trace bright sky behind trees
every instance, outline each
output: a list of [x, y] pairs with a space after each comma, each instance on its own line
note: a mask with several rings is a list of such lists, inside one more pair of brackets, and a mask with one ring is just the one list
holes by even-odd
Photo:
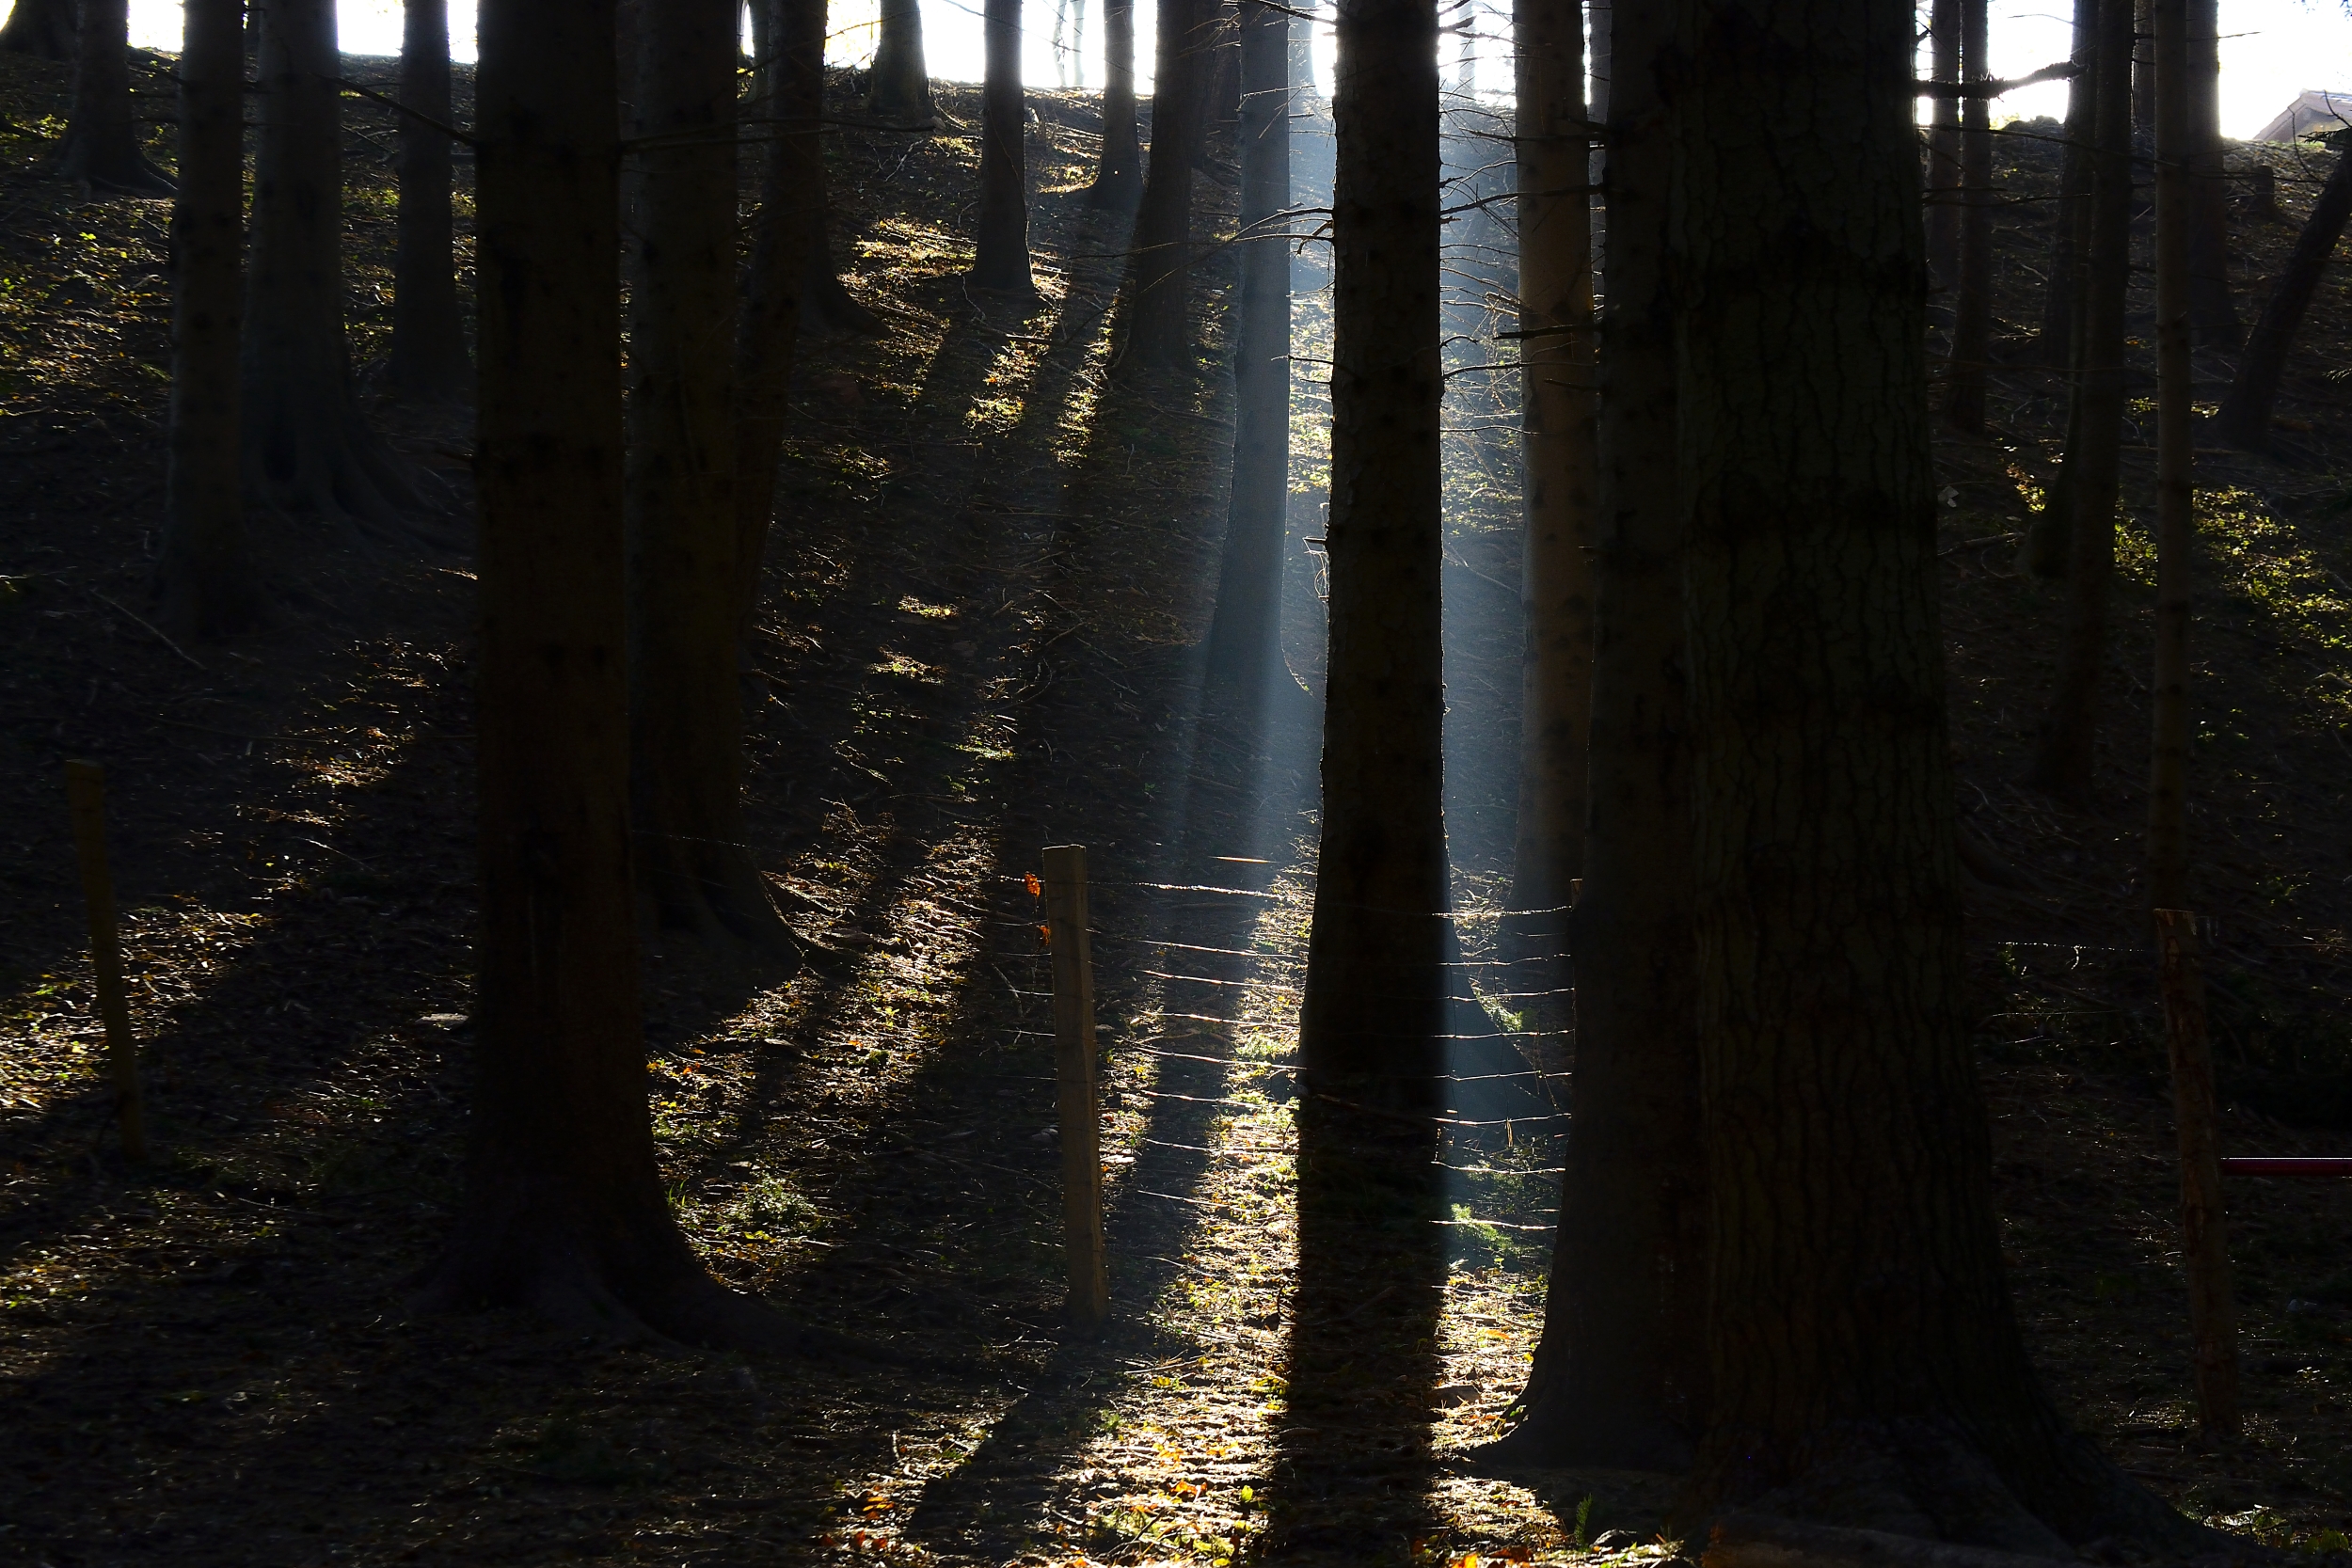
[[[2338, 0], [2222, 0], [2222, 128], [2229, 136], [2251, 135], [2305, 88], [2352, 89], [2352, 18]], [[1993, 0], [1992, 39], [1996, 73], [2014, 77], [2066, 57], [2072, 14], [2064, 0]], [[1079, 85], [1098, 89], [1102, 82], [1100, 0], [1087, 0], [1082, 49], [1057, 62], [1054, 47], [1055, 0], [1027, 0], [1024, 75], [1032, 86]], [[923, 0], [928, 60], [935, 77], [977, 81], [982, 72], [981, 14], [977, 0]], [[402, 21], [399, 0], [341, 0], [342, 44], [351, 54], [393, 55], [398, 51]], [[1472, 22], [1476, 85], [1486, 93], [1508, 89], [1507, 7], [1476, 0]], [[875, 0], [834, 0], [832, 59], [840, 64], [861, 63], [872, 54]], [[178, 48], [181, 11], [174, 0], [132, 0], [133, 40], [147, 47]], [[1995, 105], [1996, 118], [2063, 115], [2065, 87], [2055, 83], [2022, 90]], [[1154, 5], [1138, 0], [1136, 11], [1138, 89], [1149, 91]], [[460, 59], [472, 56], [471, 5], [454, 0], [450, 8], [453, 48]], [[1330, 88], [1331, 49], [1327, 27], [1319, 35], [1315, 64], [1319, 87]], [[1444, 40], [1450, 84], [1457, 68], [1457, 40]], [[1458, 24], [1460, 8], [1448, 5], [1445, 20]]]

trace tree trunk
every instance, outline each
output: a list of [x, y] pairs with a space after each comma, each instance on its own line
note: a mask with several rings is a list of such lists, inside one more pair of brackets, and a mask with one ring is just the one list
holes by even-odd
[[2235, 376], [2220, 408], [2216, 434], [2233, 445], [2248, 451], [2265, 451], [2270, 443], [2270, 420], [2290, 347], [2352, 212], [2352, 145], [2337, 152], [2337, 160], [2252, 332]]
[[[1337, 160], [1332, 224], [1334, 260], [1331, 477], [1327, 533], [1330, 574], [1321, 849], [1300, 1032], [1301, 1062], [1317, 1090], [1400, 1105], [1430, 1104], [1447, 990], [1443, 970], [1450, 902], [1442, 803], [1441, 567], [1438, 98], [1435, 0], [1343, 0], [1338, 11], [1340, 71], [1334, 101]], [[1156, 127], [1152, 176], [1180, 141], [1166, 125]]]
[[1123, 283], [1120, 307], [1124, 331], [1116, 370], [1128, 372], [1172, 369], [1188, 362], [1191, 344], [1187, 309], [1193, 150], [1198, 141], [1201, 100], [1197, 82], [1204, 53], [1198, 46], [1209, 22], [1202, 0], [1158, 0], [1158, 33], [1151, 150], [1145, 189], [1132, 240], [1132, 257]]
[[331, 0], [276, 0], [262, 11], [259, 133], [241, 378], [244, 468], [249, 499], [291, 513], [343, 515], [389, 530], [403, 530], [421, 503], [403, 467], [368, 427], [353, 389], [344, 324], [341, 246], [342, 194], [337, 55]]
[[1241, 276], [1235, 364], [1235, 436], [1229, 515], [1216, 610], [1207, 643], [1209, 678], [1256, 710], [1280, 665], [1280, 602], [1290, 467], [1291, 225], [1281, 218], [1290, 202], [1290, 120], [1292, 106], [1288, 13], [1261, 0], [1245, 0], [1240, 48], [1242, 77], [1240, 113], [1241, 233]]
[[1134, 0], [1104, 0], [1104, 21], [1105, 86], [1103, 97], [1104, 130], [1100, 166], [1088, 195], [1093, 206], [1121, 213], [1133, 209], [1141, 193], [1142, 160], [1137, 139], [1134, 65]]
[[644, 226], [631, 289], [627, 503], [629, 544], [632, 796], [643, 891], [659, 925], [711, 943], [732, 938], [790, 957], [796, 952], [750, 855], [741, 808], [744, 738], [737, 671], [742, 600], [734, 360], [711, 346], [737, 342], [736, 0], [667, 0], [645, 10], [638, 88]]
[[2104, 0], [2101, 9], [2099, 91], [2084, 318], [2079, 326], [2067, 442], [2060, 473], [2028, 546], [2035, 555], [2067, 561], [2068, 596], [2059, 664], [2028, 776], [2033, 785], [2070, 799], [2086, 800], [2093, 788], [2100, 681], [2106, 661], [2124, 397], [2125, 296], [2129, 281], [2132, 151], [2128, 63], [2131, 40], [2131, 0]]
[[1203, 44], [1207, 56], [1198, 77], [1202, 100], [1194, 160], [1197, 169], [1209, 170], [1215, 149], [1223, 146], [1223, 136], [1237, 128], [1240, 98], [1239, 22], [1236, 0], [1222, 0], [1215, 13]]
[[80, 0], [73, 94], [68, 128], [57, 160], [57, 171], [96, 190], [140, 196], [170, 196], [173, 183], [142, 152], [133, 115], [128, 63], [128, 0]]
[[2193, 328], [2200, 342], [2233, 349], [2240, 347], [2246, 332], [2236, 314], [2229, 281], [2228, 180], [2218, 117], [2217, 0], [2188, 0], [2187, 17], [2186, 157], [2191, 178], [2189, 217], [2189, 306]]
[[1901, 0], [1690, 0], [1692, 32], [1668, 112], [1679, 187], [1668, 270], [1677, 282], [1677, 360], [1692, 772], [1698, 1031], [1710, 1203], [1708, 1329], [1713, 1393], [1690, 1513], [1751, 1501], [1772, 1513], [2048, 1555], [2106, 1534], [2178, 1545], [2192, 1530], [2064, 1425], [2029, 1367], [2005, 1283], [1991, 1197], [1987, 1119], [1966, 1034], [1954, 787], [1947, 735], [1926, 386], [1911, 7]]
[[761, 590], [765, 547], [772, 527], [778, 465], [789, 411], [789, 391], [805, 283], [821, 237], [823, 190], [821, 128], [825, 0], [758, 0], [753, 14], [763, 29], [757, 90], [757, 145], [765, 145], [751, 262], [737, 332], [736, 486], [738, 574], [736, 610], [739, 636], [747, 645]]
[[[1959, 100], [1939, 94], [1931, 101], [1928, 148], [1927, 231], [1932, 287], [1951, 289], [1957, 281], [1961, 238], [1961, 109]], [[1943, 84], [1959, 80], [1961, 66], [1962, 0], [1932, 0], [1930, 17], [1930, 40], [1932, 79]]]
[[401, 117], [392, 339], [386, 377], [390, 387], [415, 402], [436, 402], [465, 394], [469, 375], [455, 277], [452, 189], [452, 150], [449, 137], [419, 116], [448, 125], [453, 124], [447, 0], [405, 0], [400, 100], [419, 114]]
[[2156, 87], [2155, 84], [2153, 0], [2134, 0], [2134, 36], [2131, 64], [2132, 79], [2131, 122], [2135, 136], [2153, 137], [2156, 119]]
[[60, 64], [72, 58], [76, 29], [74, 0], [15, 0], [5, 24], [0, 24], [0, 52], [21, 53]]
[[[1519, 330], [1521, 334], [1523, 518], [1521, 752], [1512, 905], [1530, 911], [1564, 909], [1583, 872], [1593, 647], [1593, 546], [1596, 539], [1595, 359], [1591, 202], [1584, 189], [1589, 170], [1581, 22], [1577, 7], [1546, 0], [1518, 0], [1515, 14]], [[1539, 957], [1565, 958], [1565, 918], [1552, 914], [1529, 917], [1515, 934]], [[1546, 978], [1523, 990], [1551, 990], [1566, 981], [1565, 962], [1536, 964]]]
[[172, 362], [167, 518], [154, 588], [161, 620], [203, 638], [228, 636], [252, 625], [259, 609], [245, 548], [238, 460], [238, 346], [244, 218], [242, 0], [187, 0], [181, 59], [181, 130], [177, 198], [172, 217]]
[[[1612, 112], [1612, 86], [1613, 67], [1613, 7], [1609, 0], [1585, 0], [1589, 49], [1589, 93], [1588, 117], [1595, 122], [1607, 123]], [[1597, 137], [1589, 151], [1589, 183], [1603, 186], [1606, 173], [1606, 148]], [[1607, 193], [1598, 192], [1604, 232]], [[1599, 261], [1605, 268], [1605, 254]]]
[[816, 212], [814, 235], [804, 265], [802, 323], [803, 328], [833, 335], [876, 335], [884, 330], [882, 318], [852, 297], [841, 278], [831, 240], [828, 166], [822, 153], [821, 135], [807, 167], [814, 184], [808, 196]]
[[466, 1193], [449, 1251], [426, 1278], [427, 1306], [529, 1306], [570, 1326], [608, 1335], [644, 1330], [695, 1343], [787, 1348], [803, 1341], [789, 1325], [721, 1287], [702, 1269], [674, 1220], [661, 1185], [646, 1101], [637, 929], [630, 884], [617, 200], [618, 125], [612, 0], [490, 0], [481, 8], [479, 85], [481, 600], [478, 780], [482, 875], [476, 1074]]
[[[1945, 415], [1951, 427], [1967, 436], [1982, 436], [1984, 428], [1992, 325], [1992, 150], [1988, 99], [1973, 94], [1963, 103], [1960, 169], [1961, 230], [1951, 351], [1946, 390]], [[1989, 79], [1987, 0], [1962, 0], [1962, 81], [1971, 83]]]
[[[2079, 319], [2088, 235], [2091, 161], [2088, 150], [2095, 127], [2098, 0], [2074, 0], [2071, 59], [2076, 71], [2069, 85], [2068, 109], [2064, 122], [2060, 183], [2037, 351], [2040, 363], [2059, 370], [2073, 362], [2074, 331]], [[2058, 568], [2053, 563], [2045, 575], [2055, 575]]]
[[925, 59], [919, 0], [881, 0], [878, 49], [869, 74], [866, 106], [869, 114], [882, 120], [907, 128], [930, 128], [937, 123]]
[[974, 262], [968, 278], [971, 288], [1027, 297], [1036, 294], [1030, 268], [1025, 166], [1026, 130], [1021, 60], [1022, 0], [986, 0], [980, 208]]
[[1690, 759], [1685, 720], [1681, 528], [1676, 465], [1674, 319], [1665, 269], [1672, 152], [1661, 123], [1658, 62], [1674, 56], [1671, 9], [1639, 5], [1613, 15], [1608, 276], [1600, 342], [1597, 584], [1591, 726], [1591, 811], [1582, 891], [1572, 928], [1576, 966], [1577, 1044], [1561, 1209], [1543, 1337], [1524, 1400], [1528, 1416], [1505, 1448], [1527, 1464], [1682, 1468], [1707, 1407], [1703, 1326], [1706, 1179], [1699, 1138], [1691, 880]]

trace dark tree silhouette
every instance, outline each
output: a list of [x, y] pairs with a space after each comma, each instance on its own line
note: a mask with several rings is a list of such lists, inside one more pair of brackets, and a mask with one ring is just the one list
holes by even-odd
[[2060, 475], [2027, 542], [2030, 567], [2054, 577], [2062, 562], [2069, 583], [2059, 662], [2028, 776], [2034, 785], [2063, 797], [2085, 800], [2092, 789], [2101, 678], [2107, 657], [2107, 609], [2111, 589], [2124, 397], [2125, 297], [2129, 280], [2132, 148], [2129, 96], [2130, 0], [2104, 0], [2101, 6], [2097, 120], [2082, 322], [2078, 325], [2066, 443]]
[[238, 344], [243, 241], [243, 0], [187, 0], [180, 61], [181, 125], [178, 188], [171, 227], [173, 293], [172, 362], [167, 516], [154, 592], [163, 620], [199, 636], [226, 636], [251, 626], [259, 609], [244, 542], [244, 503], [239, 472]]
[[129, 74], [128, 0], [80, 0], [78, 31], [75, 39], [73, 92], [67, 133], [57, 157], [57, 171], [97, 190], [141, 196], [169, 196], [172, 181], [148, 160], [140, 148], [133, 114]]
[[1141, 192], [1142, 157], [1137, 138], [1134, 64], [1134, 0], [1104, 0], [1104, 126], [1101, 157], [1096, 178], [1089, 189], [1089, 200], [1097, 207], [1122, 212], [1134, 207]]
[[1607, 13], [1612, 39], [1607, 293], [1600, 338], [1589, 835], [1574, 925], [1577, 1051], [1558, 1230], [1542, 1339], [1523, 1399], [1527, 1414], [1499, 1453], [1520, 1464], [1678, 1467], [1687, 1462], [1706, 1407], [1702, 1326], [1705, 1172], [1699, 1138], [1691, 874], [1690, 756], [1684, 716], [1681, 518], [1676, 473], [1675, 317], [1665, 267], [1672, 156], [1661, 117], [1660, 64], [1671, 55], [1673, 13], [1665, 7], [1628, 4]]
[[908, 128], [928, 127], [937, 123], [925, 58], [919, 0], [882, 0], [877, 51], [869, 75], [866, 104], [868, 113], [882, 120]]
[[975, 289], [1025, 296], [1036, 293], [1030, 268], [1025, 167], [1026, 129], [1021, 62], [1022, 0], [986, 0], [980, 211], [970, 283]]
[[[1953, 309], [1954, 321], [1944, 412], [1951, 426], [1965, 435], [1983, 434], [1991, 341], [1993, 271], [1992, 223], [1994, 194], [1991, 189], [1992, 151], [1988, 100], [1980, 94], [1970, 94], [1963, 103], [1961, 135], [1959, 191], [1961, 225]], [[1989, 79], [1987, 0], [1961, 0], [1961, 81], [1972, 84]]]
[[1290, 203], [1291, 57], [1288, 13], [1260, 0], [1243, 0], [1239, 144], [1241, 176], [1240, 309], [1235, 350], [1235, 433], [1230, 504], [1216, 610], [1207, 643], [1210, 678], [1249, 705], [1262, 702], [1279, 664], [1281, 580], [1289, 491], [1291, 225], [1282, 218]]
[[1152, 135], [1147, 177], [1119, 303], [1120, 345], [1117, 369], [1129, 372], [1168, 370], [1189, 361], [1190, 325], [1187, 311], [1191, 255], [1190, 224], [1194, 152], [1200, 137], [1202, 99], [1197, 79], [1206, 53], [1199, 47], [1210, 19], [1203, 0], [1159, 0]]
[[2075, 71], [2069, 84], [2068, 107], [2064, 122], [2060, 181], [2036, 354], [2040, 363], [2055, 369], [2067, 366], [2074, 352], [2087, 251], [2091, 164], [2089, 149], [2095, 133], [2096, 65], [2099, 0], [2074, 0], [2070, 60]]
[[242, 440], [248, 498], [289, 513], [342, 514], [384, 529], [405, 530], [421, 504], [406, 470], [368, 426], [354, 391], [343, 314], [342, 236], [342, 184], [337, 55], [331, 0], [274, 0], [262, 13], [260, 104], [251, 245], [242, 354]]
[[712, 1280], [683, 1239], [661, 1189], [646, 1099], [637, 928], [629, 866], [617, 173], [619, 116], [612, 0], [487, 0], [480, 13], [479, 94], [481, 598], [478, 789], [482, 867], [476, 1065], [466, 1191], [448, 1250], [423, 1281], [427, 1307], [523, 1306], [596, 1334], [653, 1333], [698, 1344], [788, 1349], [809, 1342], [799, 1330]]
[[2217, 420], [2217, 435], [2233, 445], [2257, 452], [2270, 446], [2272, 412], [2293, 341], [2352, 213], [2352, 136], [2339, 132], [2330, 140], [2338, 148], [2336, 161], [2257, 322]]
[[2228, 182], [2219, 120], [2219, 76], [2217, 0], [2188, 0], [2186, 45], [2188, 55], [2185, 110], [2189, 150], [2186, 160], [2190, 175], [2189, 274], [2191, 321], [2199, 341], [2234, 349], [2243, 341], [2245, 329], [2237, 317], [2229, 281]]
[[30, 55], [35, 57], [61, 63], [72, 58], [76, 30], [75, 0], [15, 0], [5, 24], [0, 24], [0, 51]]
[[[1344, 0], [1337, 11], [1341, 72], [1334, 100], [1332, 452], [1327, 538], [1330, 577], [1321, 847], [1300, 1032], [1301, 1064], [1318, 1090], [1406, 1106], [1431, 1102], [1445, 1002], [1449, 890], [1442, 804], [1441, 571], [1438, 95], [1434, 0]], [[1181, 146], [1165, 124], [1154, 127], [1153, 181], [1164, 160], [1181, 163]]]
[[401, 102], [415, 113], [402, 116], [399, 133], [398, 195], [392, 335], [386, 377], [391, 388], [417, 401], [436, 401], [464, 394], [470, 380], [454, 270], [451, 141], [441, 127], [453, 125], [447, 0], [405, 0], [400, 78]]
[[2005, 1282], [1991, 1198], [1988, 1124], [1966, 1034], [1954, 787], [1947, 736], [1926, 383], [1911, 8], [1900, 0], [1696, 0], [1668, 117], [1679, 182], [1669, 264], [1678, 287], [1677, 373], [1685, 524], [1699, 1041], [1710, 1203], [1708, 1330], [1712, 1386], [1692, 1506], [1753, 1503], [1777, 1513], [2052, 1556], [2105, 1535], [2178, 1549], [2192, 1531], [2061, 1420], [2028, 1363]]
[[[1929, 195], [1927, 207], [1928, 254], [1933, 286], [1947, 290], [1956, 283], [1959, 266], [1961, 217], [1959, 209], [1961, 140], [1961, 108], [1958, 99], [1937, 94], [1931, 103], [1931, 127], [1927, 137]], [[1962, 0], [1931, 0], [1929, 26], [1932, 80], [1945, 83], [1959, 81], [1962, 49]]]

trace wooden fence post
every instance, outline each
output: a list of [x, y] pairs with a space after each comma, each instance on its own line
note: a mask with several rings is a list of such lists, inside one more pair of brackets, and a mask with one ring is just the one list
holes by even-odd
[[2180, 1162], [2182, 1237], [2189, 1289], [2196, 1390], [2201, 1426], [2209, 1436], [2235, 1437], [2239, 1432], [2236, 1333], [2217, 1147], [2217, 1101], [2194, 915], [2185, 910], [2154, 910], [2160, 964], [2159, 975], [2174, 1093]]
[[65, 773], [87, 912], [99, 1007], [114, 1085], [118, 1118], [125, 1156], [142, 1164], [149, 1157], [135, 1051], [124, 996], [113, 891], [106, 855], [103, 768], [92, 761], [67, 761]]
[[1087, 1327], [1101, 1326], [1109, 1312], [1102, 1196], [1096, 1047], [1089, 939], [1086, 850], [1083, 846], [1047, 847], [1043, 852], [1043, 877], [1052, 955], [1054, 1019], [1057, 1072], [1057, 1105], [1062, 1160], [1065, 1233], [1072, 1316]]

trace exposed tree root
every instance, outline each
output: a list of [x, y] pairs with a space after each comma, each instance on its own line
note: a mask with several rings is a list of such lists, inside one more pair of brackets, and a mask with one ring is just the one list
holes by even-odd
[[685, 933], [707, 944], [738, 942], [766, 959], [783, 965], [783, 974], [798, 970], [803, 953], [748, 851], [739, 846], [681, 837], [650, 835], [641, 840], [640, 879], [655, 924], [660, 930]]

